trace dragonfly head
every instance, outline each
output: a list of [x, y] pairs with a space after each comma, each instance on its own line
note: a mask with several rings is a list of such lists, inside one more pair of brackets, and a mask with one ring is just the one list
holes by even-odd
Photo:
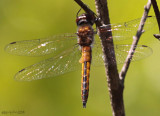
[[83, 14], [77, 17], [76, 22], [78, 26], [85, 24], [88, 24], [93, 25], [95, 21], [94, 20], [94, 19], [91, 15], [84, 13]]

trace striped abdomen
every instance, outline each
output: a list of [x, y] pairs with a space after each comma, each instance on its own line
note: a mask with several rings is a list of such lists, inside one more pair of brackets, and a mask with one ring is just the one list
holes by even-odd
[[81, 86], [81, 96], [83, 104], [83, 107], [86, 107], [87, 99], [88, 99], [89, 89], [89, 79], [90, 71], [91, 57], [91, 51], [92, 53], [91, 48], [90, 46], [82, 46], [82, 56], [80, 62], [81, 64], [82, 62], [82, 71]]

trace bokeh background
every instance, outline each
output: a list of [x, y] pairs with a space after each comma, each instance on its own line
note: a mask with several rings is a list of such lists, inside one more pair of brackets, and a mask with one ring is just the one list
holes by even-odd
[[[39, 57], [30, 57], [10, 55], [4, 51], [4, 47], [9, 43], [14, 41], [27, 40], [41, 38], [63, 33], [76, 33], [76, 25], [75, 20], [77, 11], [81, 8], [72, 0], [30, 0], [0, 0], [0, 116], [18, 115], [31, 116], [103, 116], [110, 116], [112, 115], [104, 67], [99, 67], [91, 69], [90, 88], [90, 92], [86, 110], [82, 108], [80, 91], [81, 75], [81, 71], [76, 71], [54, 78], [45, 79], [29, 82], [19, 82], [14, 80], [14, 76], [16, 72], [26, 67], [49, 57], [51, 55]], [[154, 33], [158, 33], [158, 28], [156, 27], [151, 29], [148, 33], [144, 34], [141, 39], [141, 44], [146, 44], [153, 49], [153, 53], [151, 56], [139, 61], [132, 63], [126, 76], [125, 85], [124, 97], [126, 116], [156, 116], [160, 115], [159, 106], [160, 108], [160, 67], [160, 42], [151, 36]], [[147, 0], [108, 0], [109, 10], [110, 11], [111, 23], [123, 22], [138, 18], [142, 16], [144, 6], [147, 2]], [[83, 0], [89, 7], [95, 11], [94, 1], [91, 1]], [[155, 15], [152, 8], [149, 15]], [[160, 5], [160, 1], [158, 1], [158, 5]], [[119, 64], [119, 69], [122, 67]]]

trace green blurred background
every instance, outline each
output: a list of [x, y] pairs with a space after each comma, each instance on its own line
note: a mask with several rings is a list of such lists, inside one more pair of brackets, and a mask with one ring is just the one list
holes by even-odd
[[[76, 25], [75, 20], [77, 11], [81, 8], [72, 0], [60, 0], [62, 1], [53, 0], [0, 0], [0, 75], [0, 115], [10, 115], [10, 113], [2, 114], [5, 112], [12, 112], [11, 115], [38, 116], [108, 116], [112, 116], [111, 109], [104, 67], [100, 67], [91, 69], [90, 88], [90, 94], [86, 109], [82, 109], [81, 94], [80, 96], [81, 70], [77, 71], [54, 78], [45, 79], [29, 82], [19, 82], [14, 80], [13, 77], [16, 72], [26, 67], [49, 57], [51, 56], [34, 57], [16, 56], [8, 54], [4, 50], [5, 45], [11, 42], [15, 41], [42, 38], [61, 33], [76, 33]], [[129, 116], [156, 116], [160, 115], [159, 106], [160, 108], [160, 64], [159, 60], [160, 56], [159, 52], [160, 50], [160, 44], [158, 40], [154, 39], [151, 35], [158, 32], [158, 28], [156, 27], [146, 34], [142, 36], [143, 42], [140, 43], [146, 44], [153, 48], [153, 52], [152, 56], [136, 62], [132, 63], [126, 77], [125, 84], [124, 98], [126, 115]], [[109, 0], [108, 3], [110, 12], [111, 22], [112, 23], [122, 22], [138, 18], [142, 16], [144, 6], [147, 2], [147, 0]], [[83, 0], [91, 9], [95, 10], [94, 0]], [[151, 9], [150, 14], [154, 15], [153, 9]], [[21, 111], [25, 113], [19, 114]], [[159, 0], [157, 5], [160, 5]], [[121, 65], [119, 67], [120, 70]]]

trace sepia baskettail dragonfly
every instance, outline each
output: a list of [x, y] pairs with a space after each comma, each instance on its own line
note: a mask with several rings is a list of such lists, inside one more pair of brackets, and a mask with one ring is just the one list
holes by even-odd
[[[103, 56], [100, 39], [94, 41], [94, 37], [95, 33], [92, 27], [94, 22], [88, 14], [83, 14], [76, 18], [77, 27], [78, 25], [77, 33], [73, 34], [64, 34], [51, 37], [42, 39], [28, 40], [12, 42], [5, 47], [5, 51], [11, 54], [26, 56], [40, 56], [49, 54], [53, 53], [53, 57], [42, 61], [25, 68], [16, 73], [15, 78], [16, 80], [25, 81], [29, 81], [58, 76], [66, 73], [80, 69], [82, 67], [81, 90], [81, 96], [83, 104], [83, 107], [86, 107], [88, 97], [89, 89], [89, 84], [90, 66], [92, 61], [93, 66], [103, 65]], [[118, 41], [127, 40], [132, 41], [132, 36], [135, 35], [140, 21], [140, 19], [136, 19], [128, 22], [108, 25], [103, 26], [103, 31], [112, 31], [114, 42]], [[119, 45], [114, 45], [117, 63], [124, 63], [126, 57], [125, 57], [128, 53], [131, 45], [123, 45], [117, 44]], [[132, 60], [138, 60], [148, 56], [152, 54], [152, 49], [144, 45], [137, 45], [136, 50], [134, 56]], [[153, 26], [155, 21], [155, 17], [148, 17], [147, 21], [145, 25], [145, 31], [149, 29]], [[110, 27], [112, 28], [107, 28]]]

